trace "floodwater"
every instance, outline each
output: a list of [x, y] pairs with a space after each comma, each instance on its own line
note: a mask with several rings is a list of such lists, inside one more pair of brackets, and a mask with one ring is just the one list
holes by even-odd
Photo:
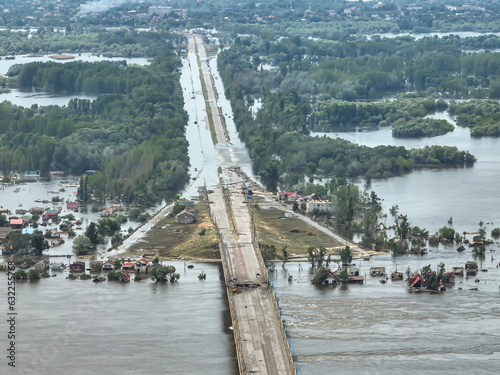
[[[496, 371], [500, 363], [500, 301], [499, 243], [488, 245], [486, 255], [481, 258], [474, 257], [470, 248], [458, 253], [455, 245], [428, 247], [429, 253], [423, 256], [407, 255], [400, 256], [384, 255], [374, 256], [371, 261], [354, 260], [360, 267], [361, 275], [367, 275], [367, 284], [342, 287], [315, 287], [310, 284], [309, 266], [299, 273], [297, 264], [288, 265], [286, 272], [278, 268], [274, 281], [290, 339], [292, 353], [299, 373], [314, 374], [334, 369], [340, 373], [365, 374], [399, 374], [403, 371], [428, 374], [438, 372], [460, 372], [478, 374], [489, 374]], [[500, 224], [500, 203], [496, 200], [500, 159], [498, 153], [500, 138], [471, 138], [468, 130], [458, 126], [446, 111], [428, 116], [445, 119], [456, 126], [453, 132], [439, 137], [412, 139], [392, 138], [390, 127], [374, 129], [358, 128], [352, 131], [331, 133], [313, 133], [318, 136], [340, 137], [365, 146], [396, 145], [411, 148], [429, 145], [448, 145], [471, 151], [479, 160], [472, 168], [456, 168], [441, 170], [427, 169], [384, 180], [374, 180], [369, 188], [382, 198], [385, 211], [396, 203], [413, 224], [428, 229], [432, 234], [447, 224], [448, 218], [453, 217], [453, 228], [459, 232], [477, 230], [482, 219], [488, 232]], [[442, 261], [448, 269], [463, 266], [468, 260], [475, 260], [482, 271], [470, 278], [457, 277], [455, 285], [449, 286], [445, 293], [408, 293], [403, 282], [379, 283], [381, 278], [369, 276], [369, 268], [376, 266], [386, 267], [386, 272], [410, 270], [414, 272], [429, 264], [435, 270]], [[287, 273], [293, 274], [294, 283], [287, 283]]]
[[[7, 101], [19, 106], [30, 107], [34, 104], [41, 106], [55, 105], [64, 106], [68, 104], [69, 100], [74, 98], [95, 100], [98, 95], [81, 93], [65, 95], [61, 94], [55, 94], [42, 91], [26, 92], [15, 89], [11, 89], [11, 93], [0, 93], [0, 102]], [[71, 54], [76, 58], [68, 60], [57, 60], [51, 59], [48, 55], [38, 56], [32, 56], [26, 55], [18, 56], [13, 60], [0, 59], [0, 74], [5, 75], [11, 66], [18, 64], [24, 64], [32, 62], [53, 62], [64, 63], [72, 61], [97, 62], [102, 61], [127, 61], [127, 64], [134, 64], [142, 66], [149, 64], [148, 58], [111, 58], [94, 55], [90, 53], [82, 53], [80, 54]]]
[[[107, 282], [94, 284], [90, 281], [66, 280], [64, 274], [34, 283], [17, 283], [18, 336], [17, 341], [18, 367], [14, 373], [52, 374], [101, 372], [119, 374], [235, 374], [237, 370], [231, 324], [219, 265], [196, 263], [194, 270], [184, 269], [184, 264], [172, 262], [181, 274], [178, 284], [157, 285], [149, 281], [125, 284]], [[315, 287], [310, 284], [310, 272], [307, 264], [288, 263], [285, 270], [278, 266], [272, 277], [299, 375], [335, 372], [353, 374], [399, 374], [403, 371], [425, 373], [458, 371], [476, 374], [492, 374], [500, 365], [500, 274], [497, 256], [498, 244], [492, 244], [483, 259], [476, 259], [483, 271], [478, 274], [479, 281], [457, 277], [456, 284], [441, 294], [409, 294], [401, 282], [380, 283], [378, 278], [367, 276], [367, 284], [342, 287]], [[371, 188], [383, 199], [386, 210], [396, 203], [410, 221], [433, 232], [445, 225], [449, 217], [453, 215], [455, 230], [476, 230], [479, 221], [500, 223], [497, 217], [496, 186], [498, 138], [470, 138], [468, 130], [457, 127], [454, 132], [441, 137], [405, 140], [392, 138], [389, 128], [329, 134], [371, 146], [379, 144], [401, 144], [411, 148], [440, 143], [471, 151], [479, 160], [473, 168], [417, 171], [402, 177], [373, 181]], [[196, 195], [197, 186], [217, 184], [217, 158], [236, 164], [251, 172], [251, 165], [232, 123], [230, 108], [225, 101], [219, 102], [226, 116], [232, 145], [214, 148], [204, 117], [205, 106], [197, 80], [190, 81], [188, 60], [194, 75], [197, 70], [196, 59], [189, 55], [182, 70], [181, 82], [190, 119], [186, 132], [190, 144], [191, 176], [197, 179], [183, 192], [186, 197]], [[459, 254], [453, 245], [429, 248], [429, 254], [424, 256], [374, 256], [371, 261], [355, 260], [364, 276], [372, 266], [385, 266], [387, 271], [410, 269], [416, 271], [429, 264], [434, 268], [442, 261], [448, 270], [474, 259], [469, 248]], [[6, 299], [6, 276], [0, 273], [0, 294]], [[207, 282], [201, 282], [196, 278], [201, 269], [207, 273]], [[0, 306], [0, 312], [5, 318], [7, 305], [5, 301]], [[50, 195], [45, 188], [41, 193], [46, 200]], [[7, 338], [3, 334], [0, 342], [5, 348]], [[220, 78], [215, 78], [216, 87], [221, 88]], [[1, 202], [10, 202], [15, 192]], [[287, 282], [288, 274], [293, 276], [294, 282]]]
[[[86, 375], [92, 373], [123, 374], [237, 374], [237, 366], [226, 296], [219, 264], [208, 264], [196, 263], [193, 269], [188, 269], [182, 262], [167, 262], [175, 266], [181, 277], [176, 284], [155, 284], [147, 277], [145, 281], [125, 283], [111, 282], [94, 283], [90, 280], [66, 280], [67, 272], [58, 272], [57, 276], [35, 282], [16, 282], [16, 370], [8, 368], [5, 355], [1, 359], [2, 374], [41, 374], [52, 375], [65, 374]], [[2, 318], [0, 343], [4, 353], [7, 348], [7, 276], [0, 272], [0, 293], [2, 300], [0, 311]], [[197, 276], [204, 269], [207, 281], [199, 281]]]
[[[319, 374], [334, 369], [335, 373], [358, 374], [396, 374], [417, 372], [422, 374], [458, 372], [476, 374], [490, 374], [496, 371], [500, 365], [500, 318], [499, 287], [500, 273], [497, 260], [492, 261], [488, 253], [481, 266], [489, 272], [478, 272], [479, 283], [472, 278], [457, 277], [455, 285], [449, 286], [447, 291], [437, 294], [407, 292], [403, 281], [389, 281], [385, 284], [381, 284], [382, 277], [371, 277], [368, 270], [372, 266], [385, 266], [387, 272], [397, 270], [405, 272], [409, 265], [413, 272], [429, 264], [435, 269], [438, 262], [444, 262], [448, 270], [453, 266], [463, 266], [467, 260], [473, 260], [469, 249], [459, 254], [451, 247], [436, 249], [425, 256], [401, 256], [381, 255], [370, 261], [354, 261], [361, 266], [360, 273], [367, 276], [366, 285], [328, 286], [311, 286], [309, 268], [302, 262], [303, 271], [299, 271], [297, 263], [286, 265], [286, 271], [277, 266], [273, 280], [298, 374]], [[295, 279], [291, 283], [286, 280], [289, 273]]]
[[[234, 374], [238, 372], [231, 322], [220, 264], [195, 263], [194, 269], [188, 269], [183, 262], [168, 262], [176, 267], [181, 277], [176, 284], [155, 284], [148, 277], [144, 282], [123, 284], [114, 282], [93, 283], [89, 280], [66, 280], [67, 272], [59, 272], [57, 276], [31, 283], [17, 283], [16, 302], [17, 321], [16, 354], [16, 370], [7, 369], [6, 357], [2, 362], [2, 373], [23, 374], [67, 374], [84, 375], [94, 372], [112, 374]], [[200, 126], [204, 105], [203, 97], [193, 112], [186, 100], [186, 107], [190, 115], [190, 122], [187, 129], [192, 177], [196, 177], [183, 193], [185, 197], [194, 196], [205, 178], [211, 179], [206, 183], [218, 184], [216, 159], [209, 131]], [[63, 184], [75, 184], [71, 177], [54, 175], [52, 181], [5, 187], [0, 193], [0, 205], [12, 210], [36, 206], [52, 208], [52, 203], [41, 203], [34, 200], [50, 200], [56, 196], [73, 201], [77, 187], [65, 187], [62, 193]], [[7, 276], [0, 272], [0, 294], [5, 301], [0, 304], [0, 315], [7, 317]], [[76, 213], [75, 217], [83, 219], [82, 230], [99, 218], [99, 213], [93, 213], [88, 205], [88, 214]], [[68, 241], [62, 246], [50, 249], [50, 254], [74, 254]], [[3, 349], [8, 349], [6, 333], [1, 335], [0, 344]], [[197, 276], [202, 270], [206, 272], [207, 280], [200, 283]], [[98, 250], [98, 258], [106, 256], [106, 246], [101, 246]], [[181, 81], [184, 83], [189, 73], [184, 65]], [[7, 332], [7, 323], [4, 318], [0, 332]], [[138, 224], [128, 222], [122, 229]], [[56, 257], [49, 260], [58, 262], [62, 259]], [[62, 203], [63, 213], [67, 209]]]
[[458, 36], [461, 38], [473, 37], [477, 37], [487, 35], [492, 35], [499, 36], [500, 33], [496, 32], [480, 32], [463, 31], [459, 32], [442, 32], [420, 33], [389, 33], [369, 34], [365, 35], [369, 41], [375, 36], [379, 36], [382, 38], [393, 38], [405, 36], [409, 36], [417, 40], [427, 37], [436, 37], [441, 38], [453, 35]]
[[[387, 179], [373, 180], [369, 189], [375, 191], [382, 200], [386, 211], [394, 205], [399, 205], [401, 214], [408, 215], [408, 219], [414, 224], [427, 229], [432, 233], [447, 224], [448, 218], [453, 217], [453, 228], [460, 232], [478, 230], [480, 220], [485, 223], [489, 233], [493, 228], [500, 225], [500, 201], [496, 198], [499, 181], [500, 159], [498, 152], [500, 145], [500, 138], [487, 137], [471, 138], [469, 129], [457, 126], [455, 121], [446, 111], [428, 116], [433, 118], [446, 119], [455, 126], [455, 130], [445, 135], [427, 138], [395, 138], [391, 136], [392, 127], [383, 127], [372, 130], [365, 128], [359, 128], [345, 132], [323, 133], [312, 133], [317, 136], [339, 137], [361, 145], [372, 147], [380, 145], [391, 145], [418, 148], [435, 145], [455, 146], [460, 150], [468, 150], [478, 159], [474, 166], [466, 168], [432, 169], [417, 170], [407, 175]], [[364, 183], [360, 182], [359, 186], [364, 188]]]

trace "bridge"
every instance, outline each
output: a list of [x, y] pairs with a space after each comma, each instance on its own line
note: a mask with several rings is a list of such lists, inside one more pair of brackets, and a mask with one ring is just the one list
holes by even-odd
[[203, 39], [200, 35], [188, 34], [188, 54], [197, 54], [199, 65], [199, 75], [193, 75], [192, 79], [201, 79], [210, 122], [215, 132], [218, 153], [217, 157], [221, 173], [219, 174], [220, 184], [207, 194], [212, 219], [217, 228], [221, 241], [220, 249], [232, 321], [240, 374], [292, 374], [296, 373], [282, 321], [262, 256], [254, 238], [250, 215], [247, 205], [247, 198], [244, 194], [243, 183], [244, 178], [237, 167], [233, 167], [230, 152], [227, 152], [227, 134], [224, 122], [224, 117], [217, 105], [217, 94], [212, 73], [209, 66]]

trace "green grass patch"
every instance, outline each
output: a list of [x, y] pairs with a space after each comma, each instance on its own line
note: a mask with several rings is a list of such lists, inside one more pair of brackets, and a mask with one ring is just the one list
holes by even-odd
[[342, 245], [329, 236], [306, 223], [297, 217], [285, 218], [284, 211], [273, 209], [257, 209], [253, 208], [254, 222], [256, 226], [257, 235], [257, 239], [261, 244], [274, 245], [279, 251], [283, 246], [287, 246], [288, 252], [292, 255], [307, 255], [307, 249], [310, 247], [320, 247], [331, 248], [340, 246]]
[[204, 202], [200, 202], [195, 205], [189, 206], [188, 211], [194, 214], [198, 220], [192, 224], [183, 224], [177, 223], [173, 215], [159, 221], [155, 227], [148, 232], [141, 242], [133, 245], [129, 250], [136, 252], [143, 249], [145, 253], [155, 252], [160, 258], [167, 259], [177, 258], [194, 259], [220, 259], [220, 254], [218, 248], [218, 239], [215, 228], [210, 220], [207, 206]]

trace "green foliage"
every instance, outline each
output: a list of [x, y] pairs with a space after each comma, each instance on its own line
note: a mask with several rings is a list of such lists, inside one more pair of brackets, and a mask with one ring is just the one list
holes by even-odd
[[152, 272], [151, 270], [151, 275], [155, 282], [165, 282], [169, 281], [173, 283], [174, 282], [175, 282], [179, 279], [180, 275], [177, 273], [175, 273], [175, 269], [171, 266], [160, 266], [162, 267], [153, 268]]
[[327, 272], [328, 272], [327, 268], [323, 267], [319, 267], [317, 271], [312, 280], [312, 284], [319, 285], [317, 284], [322, 284], [326, 278]]
[[107, 274], [108, 281], [119, 281], [120, 277], [122, 273], [121, 271], [109, 271]]
[[449, 241], [454, 241], [455, 234], [455, 230], [446, 226], [445, 226], [441, 228], [440, 228], [438, 232], [440, 237]]
[[[142, 40], [145, 45], [156, 45], [152, 55], [156, 56], [148, 67], [128, 66], [123, 62], [111, 63], [43, 63], [33, 62], [11, 70], [9, 74], [17, 79], [20, 86], [31, 88], [33, 84], [55, 92], [92, 92], [109, 94], [99, 96], [96, 100], [74, 99], [65, 107], [54, 106], [26, 108], [18, 107], [6, 102], [0, 104], [0, 171], [40, 169], [43, 173], [55, 169], [80, 174], [89, 169], [98, 171], [95, 176], [82, 179], [79, 194], [80, 200], [87, 201], [93, 193], [97, 199], [113, 198], [145, 205], [151, 205], [174, 194], [187, 182], [187, 143], [184, 132], [187, 116], [183, 109], [183, 100], [177, 71], [180, 61], [173, 49], [165, 40], [169, 35], [158, 33], [131, 33], [130, 41]], [[88, 37], [108, 40], [109, 35], [105, 33]]]
[[28, 275], [24, 270], [20, 269], [21, 270], [17, 270], [14, 274], [14, 279], [17, 280], [26, 280], [28, 279]]
[[36, 281], [40, 279], [40, 273], [39, 271], [35, 269], [31, 269], [30, 271], [29, 269], [27, 276], [30, 281]]
[[138, 217], [142, 212], [141, 208], [135, 207], [129, 210], [128, 217], [129, 219], [134, 221], [137, 220]]
[[342, 284], [347, 284], [350, 276], [348, 270], [345, 268], [338, 273], [338, 276]]
[[474, 247], [473, 252], [474, 255], [484, 255], [486, 252], [486, 247], [483, 245], [479, 245]]
[[392, 133], [393, 137], [408, 138], [425, 137], [429, 137], [441, 135], [445, 134], [454, 130], [454, 126], [449, 123], [445, 120], [429, 119], [417, 119], [406, 122], [401, 121], [395, 124], [393, 128]]
[[276, 247], [273, 245], [264, 244], [260, 244], [260, 248], [265, 261], [267, 262], [272, 260], [275, 259], [276, 259], [277, 251]]
[[42, 255], [43, 250], [45, 250], [49, 249], [49, 244], [42, 234], [39, 233], [31, 235], [30, 243], [33, 255], [38, 255], [36, 256]]
[[352, 254], [349, 246], [346, 246], [346, 247], [340, 250], [340, 256], [343, 268], [346, 268], [352, 261]]
[[500, 228], [497, 227], [495, 228], [491, 231], [491, 235], [492, 237], [496, 238], [500, 237]]
[[91, 251], [89, 250], [95, 249], [95, 244], [93, 244], [89, 238], [84, 235], [79, 235], [73, 240], [73, 244], [72, 246], [75, 251], [77, 251], [77, 255], [83, 255], [87, 254]]
[[98, 229], [95, 223], [93, 222], [91, 222], [87, 228], [85, 232], [85, 235], [90, 241], [93, 245], [97, 245], [99, 242], [99, 234]]

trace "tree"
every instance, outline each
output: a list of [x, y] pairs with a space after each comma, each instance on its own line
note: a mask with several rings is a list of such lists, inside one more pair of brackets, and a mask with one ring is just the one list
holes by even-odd
[[38, 255], [36, 256], [42, 255], [43, 251], [49, 248], [49, 244], [42, 234], [35, 234], [31, 236], [30, 242], [32, 250], [33, 255]]
[[15, 280], [27, 280], [28, 276], [26, 272], [24, 270], [20, 269], [21, 270], [17, 270], [14, 275]]
[[399, 215], [396, 219], [396, 233], [400, 239], [406, 239], [410, 233], [411, 227], [410, 223], [408, 221], [407, 215]]
[[284, 267], [286, 262], [288, 261], [289, 255], [287, 250], [287, 246], [284, 246], [282, 249], [282, 254], [283, 260], [282, 267]]
[[95, 223], [93, 222], [91, 222], [87, 228], [86, 232], [85, 230], [85, 235], [90, 241], [93, 245], [97, 245], [99, 242], [99, 234], [98, 229]]
[[349, 246], [344, 247], [346, 248], [340, 250], [340, 256], [343, 268], [346, 269], [348, 265], [352, 262], [352, 254]]
[[85, 252], [85, 250], [88, 254], [88, 251], [95, 248], [95, 245], [91, 242], [89, 238], [83, 235], [79, 235], [74, 239], [72, 248], [77, 251], [81, 251]]
[[40, 273], [39, 271], [35, 269], [30, 269], [27, 275], [27, 276], [30, 281], [36, 281], [40, 279]]

